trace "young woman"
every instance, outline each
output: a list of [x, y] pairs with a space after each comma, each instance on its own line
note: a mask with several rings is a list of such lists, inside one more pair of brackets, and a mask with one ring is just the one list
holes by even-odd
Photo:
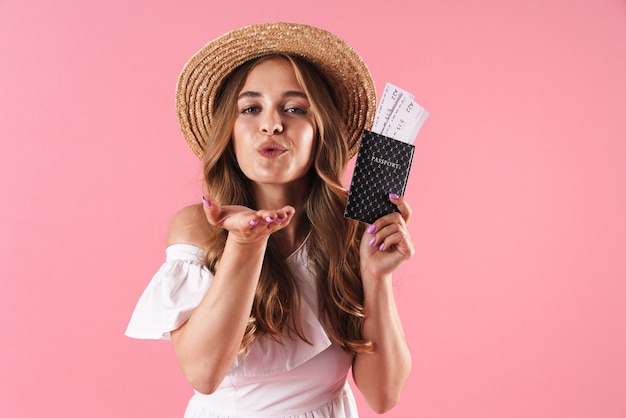
[[374, 411], [385, 412], [397, 403], [412, 364], [393, 296], [391, 273], [414, 253], [406, 225], [412, 212], [404, 198], [392, 194], [389, 198], [399, 209], [368, 226], [342, 217], [347, 192], [341, 183], [343, 169], [358, 147], [361, 131], [371, 125], [375, 104], [374, 84], [362, 60], [345, 42], [330, 33], [310, 26], [280, 23], [248, 26], [229, 33], [208, 44], [189, 61], [179, 79], [176, 101], [184, 137], [204, 163], [204, 196], [201, 203], [186, 207], [174, 216], [168, 234], [167, 259], [141, 296], [126, 333], [131, 337], [171, 339], [178, 364], [195, 392], [187, 408], [185, 417], [358, 417], [358, 413], [346, 377], [351, 368], [356, 385]]

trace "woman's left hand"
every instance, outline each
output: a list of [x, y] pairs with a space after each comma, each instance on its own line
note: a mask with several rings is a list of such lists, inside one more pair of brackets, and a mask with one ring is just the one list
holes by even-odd
[[388, 276], [414, 254], [414, 248], [407, 228], [407, 224], [411, 216], [411, 210], [406, 200], [402, 197], [395, 198], [390, 196], [390, 201], [396, 205], [399, 211], [382, 217], [369, 226], [363, 235], [360, 246], [361, 268], [362, 277], [381, 278]]

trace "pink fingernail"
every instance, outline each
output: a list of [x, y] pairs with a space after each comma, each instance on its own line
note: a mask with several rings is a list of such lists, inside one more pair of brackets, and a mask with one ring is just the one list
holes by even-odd
[[270, 223], [275, 221], [275, 219], [270, 217], [271, 216], [268, 216], [265, 218], [266, 222]]
[[202, 196], [201, 200], [204, 205], [208, 207], [212, 206], [211, 205], [210, 201], [205, 198], [206, 197]]
[[371, 247], [375, 244], [376, 240], [376, 238], [374, 237], [369, 241], [368, 245]]
[[259, 222], [259, 220], [257, 219], [253, 219], [249, 221], [249, 224], [252, 226], [254, 226], [258, 224]]
[[383, 251], [385, 247], [384, 241], [379, 247], [379, 251]]
[[275, 221], [281, 222], [285, 220], [287, 218], [279, 217], [275, 219], [277, 220]]
[[394, 199], [394, 200], [399, 198], [399, 195], [398, 195], [394, 193], [390, 193], [389, 196], [390, 199]]
[[376, 230], [376, 226], [377, 225], [373, 224], [367, 229], [367, 232], [371, 234], [375, 232]]

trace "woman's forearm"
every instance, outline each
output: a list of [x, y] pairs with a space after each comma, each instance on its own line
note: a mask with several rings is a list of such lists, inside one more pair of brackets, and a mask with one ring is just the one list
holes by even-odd
[[204, 393], [212, 393], [219, 385], [230, 368], [240, 348], [243, 336], [248, 322], [256, 288], [261, 271], [267, 241], [247, 244], [236, 243], [229, 239], [226, 243], [225, 249], [212, 283], [203, 299], [186, 323], [172, 334], [172, 342], [178, 363], [190, 384], [198, 391]]
[[369, 280], [364, 277], [364, 303], [365, 317], [363, 329], [363, 338], [374, 343], [373, 352], [357, 354], [353, 367], [353, 374], [355, 382], [371, 408], [380, 414], [387, 411], [397, 404], [404, 384], [409, 374], [411, 367], [411, 356], [405, 340], [404, 333], [394, 298], [391, 277], [378, 280]]

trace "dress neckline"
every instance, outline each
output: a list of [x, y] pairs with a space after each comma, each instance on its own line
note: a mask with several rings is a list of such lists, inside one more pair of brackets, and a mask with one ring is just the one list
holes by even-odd
[[291, 259], [296, 257], [296, 255], [300, 253], [303, 249], [307, 243], [310, 237], [311, 233], [310, 229], [309, 231], [300, 245], [288, 256], [287, 256], [285, 260], [291, 260]]

